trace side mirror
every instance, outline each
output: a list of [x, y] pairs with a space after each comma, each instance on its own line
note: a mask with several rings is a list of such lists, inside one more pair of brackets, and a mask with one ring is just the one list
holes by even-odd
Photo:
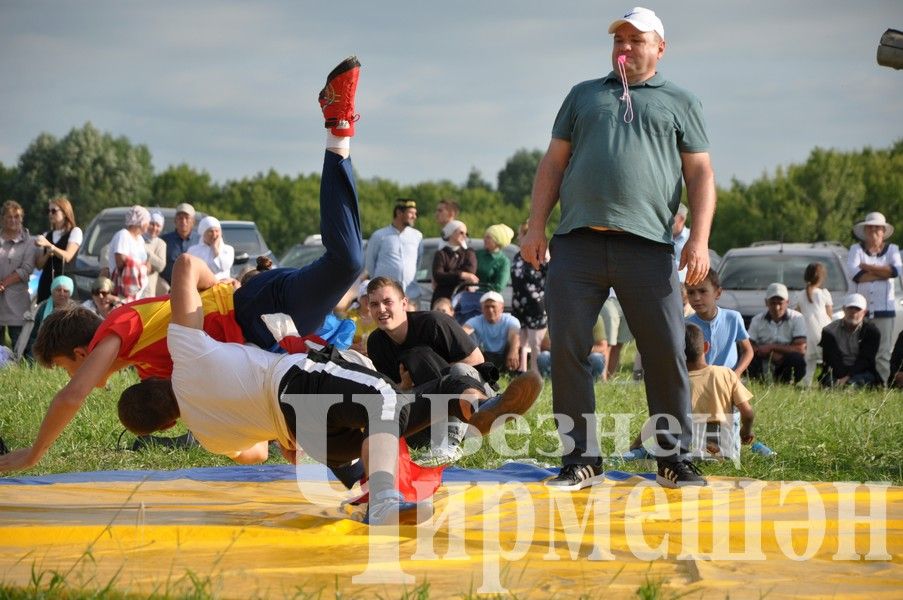
[[234, 264], [243, 264], [248, 262], [250, 258], [248, 252], [240, 252], [234, 256]]

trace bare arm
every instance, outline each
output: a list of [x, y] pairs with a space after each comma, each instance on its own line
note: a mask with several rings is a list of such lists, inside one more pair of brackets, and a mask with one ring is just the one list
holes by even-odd
[[508, 329], [508, 352], [506, 358], [506, 362], [509, 369], [514, 370], [518, 369], [520, 361], [520, 329], [516, 327], [512, 327]]
[[743, 402], [737, 406], [740, 413], [741, 421], [740, 435], [742, 443], [747, 444], [751, 443], [754, 438], [752, 431], [752, 427], [755, 417], [755, 412], [749, 402]]
[[739, 354], [737, 363], [733, 370], [740, 377], [746, 370], [753, 359], [754, 353], [750, 339], [746, 339], [738, 342], [737, 341]]
[[545, 227], [552, 210], [559, 199], [559, 192], [564, 173], [569, 163], [571, 154], [571, 142], [553, 138], [546, 153], [538, 166], [533, 186], [530, 214], [528, 224], [528, 231], [521, 243], [521, 256], [537, 270], [545, 260], [548, 242], [545, 232]]
[[[474, 366], [484, 363], [485, 361], [484, 355], [479, 347], [476, 347], [472, 353], [459, 362], [467, 365]], [[471, 328], [471, 332], [473, 331]]]
[[239, 464], [258, 464], [268, 460], [268, 450], [269, 442], [265, 440], [255, 444], [255, 445], [250, 448], [240, 452], [239, 455], [233, 458], [234, 461]]
[[716, 195], [715, 182], [709, 154], [704, 153], [681, 153], [683, 176], [686, 184], [690, 214], [692, 215], [692, 225], [689, 238], [682, 251], [678, 270], [687, 266], [686, 285], [694, 285], [700, 283], [709, 271], [708, 243], [716, 204]]
[[100, 342], [86, 358], [67, 385], [54, 396], [42, 423], [35, 441], [31, 447], [21, 449], [0, 457], [0, 472], [25, 469], [37, 464], [80, 409], [89, 393], [96, 387], [103, 385], [115, 365], [121, 342], [119, 337], [111, 335]]
[[80, 246], [72, 242], [68, 243], [65, 249], [58, 248], [44, 236], [40, 235], [35, 238], [35, 245], [43, 248], [46, 253], [40, 251], [40, 255], [35, 262], [41, 269], [52, 254], [60, 258], [65, 262], [71, 261]]

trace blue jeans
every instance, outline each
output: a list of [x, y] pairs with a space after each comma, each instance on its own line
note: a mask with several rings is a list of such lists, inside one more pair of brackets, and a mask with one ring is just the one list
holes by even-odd
[[[596, 380], [600, 378], [604, 372], [606, 367], [605, 358], [601, 353], [593, 352], [588, 356], [593, 379]], [[551, 376], [551, 353], [548, 351], [542, 351], [539, 356], [537, 361], [537, 365], [542, 376], [547, 378]]]
[[260, 318], [262, 314], [285, 313], [291, 317], [300, 335], [306, 335], [316, 330], [342, 297], [357, 279], [363, 269], [363, 252], [359, 208], [351, 161], [327, 150], [325, 154], [320, 189], [320, 215], [322, 242], [326, 249], [325, 254], [313, 263], [299, 269], [279, 268], [261, 273], [237, 290], [234, 297], [235, 317], [247, 340], [264, 349], [273, 349], [277, 342]]
[[558, 433], [566, 447], [573, 441], [573, 449], [562, 458], [565, 465], [596, 463], [601, 459], [595, 424], [585, 417], [595, 413], [594, 384], [589, 356], [593, 343], [592, 329], [611, 287], [615, 290], [646, 367], [644, 383], [650, 415], [666, 415], [677, 423], [673, 431], [668, 431], [665, 421], [659, 417], [656, 442], [663, 451], [660, 461], [673, 461], [687, 458], [692, 434], [688, 377], [684, 351], [685, 327], [680, 289], [671, 246], [624, 233], [600, 232], [585, 228], [552, 238], [546, 297], [551, 336], [553, 411], [556, 416], [572, 419], [574, 426], [558, 418]]

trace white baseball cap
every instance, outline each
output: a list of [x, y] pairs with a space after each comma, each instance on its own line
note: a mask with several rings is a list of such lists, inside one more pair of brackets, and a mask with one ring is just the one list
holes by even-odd
[[766, 300], [768, 300], [774, 297], [779, 297], [785, 300], [789, 299], [789, 295], [787, 287], [782, 283], [775, 282], [771, 284], [767, 287], [765, 296]]
[[482, 295], [480, 299], [480, 304], [484, 303], [488, 301], [495, 301], [504, 304], [504, 299], [500, 293], [493, 291], [489, 291]]
[[845, 297], [843, 304], [844, 308], [854, 307], [864, 311], [867, 307], [867, 301], [865, 297], [861, 294], [857, 293], [852, 293]]
[[628, 23], [632, 25], [641, 32], [655, 31], [664, 40], [664, 30], [663, 23], [653, 10], [641, 7], [634, 7], [621, 18], [612, 22], [608, 29], [608, 33], [612, 34], [623, 24]]

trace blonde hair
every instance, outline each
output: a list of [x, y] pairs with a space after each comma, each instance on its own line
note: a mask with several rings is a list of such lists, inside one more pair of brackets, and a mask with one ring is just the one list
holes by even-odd
[[6, 200], [3, 204], [0, 210], [0, 216], [5, 217], [8, 213], [12, 212], [16, 212], [23, 216], [24, 216], [24, 210], [22, 206], [17, 202], [13, 200]]

